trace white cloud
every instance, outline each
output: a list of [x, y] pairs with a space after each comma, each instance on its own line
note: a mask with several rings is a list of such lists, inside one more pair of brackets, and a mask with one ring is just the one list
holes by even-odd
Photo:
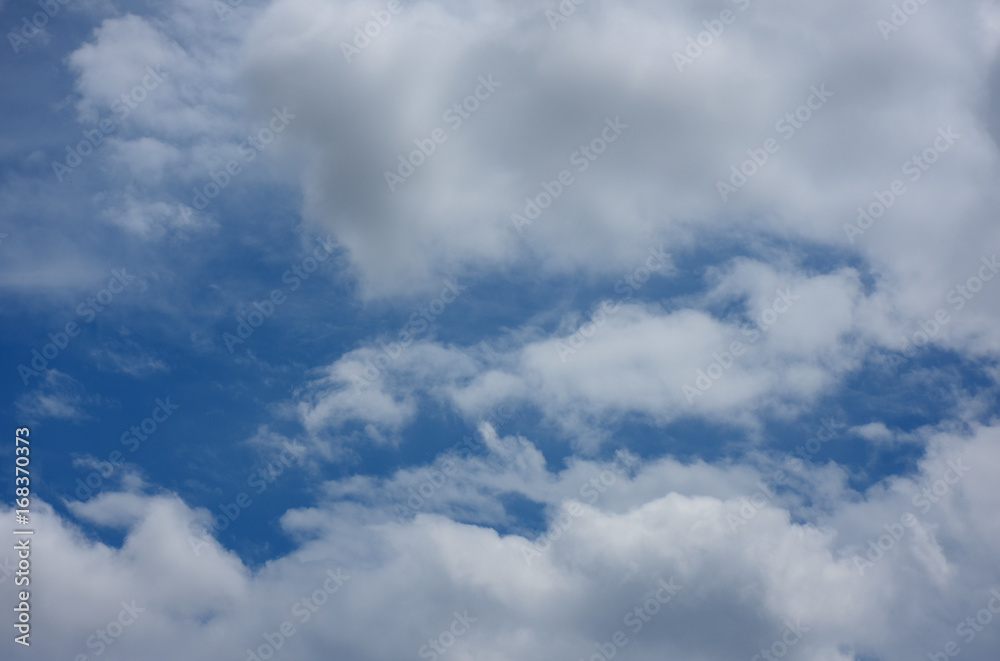
[[128, 170], [134, 178], [148, 184], [154, 184], [162, 181], [171, 168], [175, 167], [180, 161], [182, 154], [178, 148], [168, 143], [149, 137], [141, 137], [134, 140], [124, 140], [113, 138], [108, 138], [109, 148], [115, 151], [115, 161]]
[[[389, 361], [378, 337], [341, 356], [293, 395], [291, 408], [326, 461], [332, 444], [354, 433], [380, 444], [396, 443], [426, 402], [441, 403], [473, 421], [499, 406], [532, 408], [587, 454], [613, 447], [615, 423], [637, 417], [658, 427], [687, 416], [754, 429], [764, 417], [792, 418], [832, 392], [878, 350], [897, 350], [943, 308], [932, 342], [982, 362], [995, 381], [999, 288], [981, 269], [996, 243], [997, 138], [987, 101], [998, 44], [996, 10], [973, 0], [923, 5], [900, 32], [882, 40], [871, 3], [751, 3], [700, 58], [681, 74], [672, 55], [718, 13], [699, 3], [587, 3], [554, 32], [540, 7], [492, 0], [410, 2], [350, 64], [340, 47], [384, 5], [358, 1], [282, 0], [220, 20], [210, 4], [189, 1], [155, 19], [129, 15], [108, 19], [67, 61], [76, 78], [78, 120], [87, 129], [158, 65], [166, 75], [95, 157], [109, 185], [97, 217], [144, 242], [217, 227], [207, 214], [185, 216], [177, 198], [232, 158], [254, 120], [286, 106], [296, 116], [253, 181], [298, 183], [306, 223], [329, 229], [346, 248], [365, 299], [427, 292], [449, 274], [497, 276], [518, 268], [544, 276], [618, 277], [660, 244], [680, 258], [708, 253], [705, 275], [684, 293], [653, 302], [602, 300], [560, 316], [553, 331], [524, 324], [497, 354], [423, 338]], [[70, 658], [133, 597], [146, 611], [104, 658], [247, 658], [339, 566], [352, 578], [283, 645], [290, 658], [410, 658], [466, 608], [477, 620], [447, 658], [506, 659], [590, 658], [664, 578], [674, 577], [683, 591], [630, 641], [630, 658], [748, 659], [780, 636], [789, 619], [809, 628], [788, 659], [912, 659], [941, 649], [1000, 582], [996, 567], [998, 489], [987, 467], [997, 465], [1000, 430], [969, 422], [988, 417], [991, 402], [953, 393], [958, 423], [901, 435], [877, 419], [852, 431], [875, 444], [903, 439], [928, 449], [913, 475], [892, 477], [858, 494], [841, 465], [806, 466], [774, 494], [759, 491], [775, 467], [763, 452], [737, 464], [652, 458], [621, 475], [593, 501], [582, 489], [612, 469], [607, 462], [569, 457], [564, 468], [551, 466], [530, 440], [481, 428], [485, 451], [379, 477], [356, 475], [324, 484], [317, 502], [285, 513], [280, 524], [296, 545], [291, 553], [252, 570], [213, 540], [194, 554], [190, 538], [210, 525], [211, 516], [132, 478], [129, 490], [66, 506], [80, 522], [126, 534], [121, 549], [90, 539], [50, 508], [37, 503], [37, 595], [38, 653], [47, 658]], [[67, 288], [96, 267], [91, 255], [29, 228], [2, 247], [49, 246], [13, 252], [5, 289]], [[85, 415], [83, 395], [47, 373], [45, 386], [17, 401], [21, 414], [73, 420]], [[526, 561], [527, 533], [503, 499], [512, 493], [546, 508], [548, 546]], [[393, 194], [383, 173], [440, 125], [449, 137]], [[770, 137], [781, 147], [739, 190], [722, 200], [716, 185]], [[574, 179], [521, 235], [510, 221], [566, 167]], [[907, 190], [852, 244], [843, 228], [899, 178]], [[777, 123], [824, 84], [834, 95], [786, 140]], [[442, 113], [474, 92], [482, 75], [501, 83], [454, 131]], [[581, 172], [576, 152], [619, 116], [628, 128]], [[948, 126], [960, 135], [915, 182], [906, 161], [927, 149]], [[1000, 626], [963, 646], [963, 659], [986, 661], [1000, 643]], [[161, 366], [106, 351], [94, 357], [127, 373], [144, 374]], [[32, 199], [36, 213], [52, 211], [45, 191], [4, 186], [4, 199]], [[289, 440], [264, 426], [250, 441], [267, 452]], [[964, 285], [972, 293], [958, 310], [952, 294]], [[397, 520], [414, 491], [425, 500]]]
[[378, 343], [346, 354], [327, 369], [331, 376], [314, 382], [298, 400], [304, 425], [312, 432], [356, 418], [397, 431], [414, 419], [418, 398], [427, 397], [456, 408], [463, 416], [476, 421], [501, 404], [536, 408], [577, 442], [589, 447], [604, 438], [606, 426], [635, 413], [658, 425], [692, 415], [755, 428], [764, 415], [792, 416], [835, 388], [846, 375], [859, 368], [869, 351], [892, 343], [898, 324], [891, 316], [892, 308], [879, 294], [866, 294], [856, 271], [847, 268], [826, 274], [811, 274], [789, 267], [739, 259], [708, 272], [708, 293], [645, 305], [627, 298], [597, 302], [590, 313], [570, 316], [548, 335], [524, 327], [513, 332], [503, 353], [420, 342], [403, 349], [399, 358], [390, 359], [391, 346]]
[[[690, 70], [679, 74], [672, 58], [710, 17], [703, 6], [689, 3], [592, 5], [552, 32], [540, 8], [482, 1], [460, 11], [449, 3], [410, 4], [349, 64], [340, 49], [369, 18], [369, 3], [352, 2], [331, 6], [304, 0], [274, 2], [256, 23], [248, 53], [248, 72], [260, 105], [293, 104], [301, 115], [291, 132], [300, 145], [306, 215], [317, 224], [334, 228], [358, 267], [366, 292], [380, 294], [411, 290], [439, 270], [503, 268], [533, 255], [552, 270], [609, 272], [628, 265], [635, 247], [660, 239], [673, 249], [687, 249], [714, 232], [772, 235], [854, 252], [867, 260], [909, 317], [933, 312], [937, 292], [927, 288], [958, 277], [970, 257], [966, 247], [996, 242], [989, 214], [997, 172], [996, 150], [982, 128], [975, 99], [987, 70], [996, 36], [976, 26], [977, 2], [945, 9], [928, 6], [888, 45], [880, 36], [871, 10], [862, 2], [839, 4], [835, 15], [822, 5], [752, 3]], [[878, 186], [888, 186], [906, 160], [935, 140], [938, 129], [949, 126], [963, 136], [862, 239], [850, 245], [843, 229]], [[630, 128], [519, 238], [509, 219], [565, 167], [573, 151], [599, 132], [606, 116], [621, 116]], [[382, 175], [443, 120], [443, 111], [472, 92], [478, 75], [492, 73], [502, 85], [442, 146], [393, 194]], [[769, 137], [777, 138], [781, 150], [727, 203], [721, 201], [714, 185]], [[834, 95], [793, 134], [775, 127], [821, 84]], [[928, 83], [941, 92], [928, 99]]]
[[891, 442], [895, 436], [892, 431], [888, 429], [884, 423], [880, 422], [874, 422], [852, 428], [851, 431], [868, 440], [877, 443]]
[[[980, 99], [997, 43], [990, 10], [975, 2], [926, 7], [888, 42], [881, 38], [870, 6], [856, 0], [831, 13], [825, 5], [734, 3], [737, 20], [682, 74], [672, 56], [713, 17], [698, 3], [679, 2], [653, 7], [630, 2], [582, 8], [554, 32], [541, 9], [487, 0], [460, 9], [445, 1], [407, 4], [367, 47], [347, 63], [342, 47], [371, 17], [371, 3], [282, 0], [255, 11], [246, 6], [222, 21], [208, 5], [182, 4], [156, 21], [131, 15], [108, 20], [72, 57], [82, 119], [113, 102], [154, 59], [169, 77], [135, 112], [135, 140], [116, 139], [110, 158], [153, 183], [169, 168], [188, 190], [234, 157], [254, 118], [287, 106], [296, 116], [271, 153], [283, 166], [257, 168], [249, 177], [301, 184], [303, 214], [312, 223], [332, 230], [349, 252], [364, 297], [427, 291], [443, 274], [487, 274], [522, 265], [557, 273], [617, 274], [655, 244], [681, 255], [722, 236], [749, 245], [788, 244], [777, 253], [833, 250], [862, 264], [871, 300], [894, 310], [894, 326], [869, 328], [896, 349], [940, 308], [955, 314], [933, 341], [949, 349], [991, 357], [998, 349], [994, 332], [1000, 289], [989, 283], [959, 313], [945, 297], [974, 274], [980, 262], [999, 236], [992, 216], [998, 171], [996, 148]], [[145, 196], [133, 205], [113, 204], [106, 216], [137, 234], [156, 235], [168, 204]], [[438, 125], [449, 138], [392, 194], [383, 175]], [[574, 170], [575, 182], [520, 235], [509, 220], [565, 168]], [[726, 202], [715, 185], [771, 136], [781, 148]], [[898, 177], [907, 189], [872, 227], [850, 244], [843, 228]], [[570, 161], [575, 150], [599, 134], [607, 117], [619, 117], [630, 127], [581, 173]], [[493, 76], [501, 85], [454, 131], [443, 112], [476, 91], [479, 76]], [[916, 177], [911, 158], [931, 146], [949, 125], [960, 136]], [[788, 120], [819, 86], [833, 94], [793, 133]], [[818, 375], [806, 369], [788, 374], [810, 392], [822, 386]], [[841, 309], [816, 310], [836, 318]]]
[[17, 410], [24, 419], [32, 421], [40, 421], [48, 418], [78, 422], [89, 418], [86, 406], [100, 401], [100, 397], [88, 396], [84, 387], [72, 377], [57, 370], [51, 369], [43, 371], [43, 376], [36, 388], [18, 397], [16, 401]]
[[[804, 509], [793, 492], [778, 492], [734, 529], [730, 515], [739, 517], [766, 474], [740, 467], [656, 460], [637, 467], [634, 477], [624, 476], [591, 504], [579, 497], [578, 485], [608, 469], [608, 464], [582, 462], [557, 474], [546, 471], [530, 442], [487, 435], [491, 447], [506, 453], [501, 461], [468, 457], [454, 479], [492, 491], [516, 487], [550, 505], [549, 545], [526, 561], [529, 540], [427, 513], [398, 524], [378, 485], [365, 486], [352, 477], [329, 486], [330, 501], [285, 514], [283, 526], [300, 541], [295, 551], [252, 572], [213, 542], [193, 553], [189, 539], [202, 517], [172, 497], [107, 494], [70, 510], [101, 525], [125, 525], [128, 533], [120, 550], [84, 538], [46, 506], [38, 507], [38, 524], [50, 542], [34, 548], [33, 570], [47, 578], [34, 589], [36, 627], [55, 632], [34, 642], [47, 657], [70, 657], [131, 598], [145, 611], [109, 650], [109, 658], [188, 659], [244, 657], [288, 620], [297, 628], [284, 651], [301, 659], [328, 658], [332, 652], [360, 659], [408, 657], [447, 627], [457, 611], [477, 619], [449, 652], [457, 658], [526, 659], [589, 657], [619, 629], [628, 635], [632, 658], [749, 658], [781, 636], [789, 619], [805, 631], [786, 657], [792, 659], [876, 657], [892, 661], [919, 657], [956, 638], [955, 625], [984, 606], [1000, 579], [990, 551], [1000, 539], [995, 513], [1000, 493], [985, 466], [996, 463], [1000, 429], [977, 427], [965, 435], [926, 429], [929, 452], [915, 476], [892, 479], [862, 495], [843, 487], [825, 504], [811, 486], [825, 469], [801, 468], [801, 487], [814, 504]], [[342, 568], [350, 579], [303, 623], [293, 615], [294, 604], [320, 590], [328, 569]], [[654, 595], [662, 579], [672, 579], [681, 590], [635, 634], [624, 618]], [[879, 542], [889, 550], [861, 573], [853, 559], [910, 511], [918, 524]], [[1000, 638], [1000, 628], [986, 628], [963, 651], [963, 658], [986, 661]], [[947, 480], [949, 490], [923, 511], [919, 493]], [[405, 495], [403, 475], [392, 478], [393, 494]], [[971, 467], [955, 480], [949, 466]], [[581, 507], [560, 519], [575, 500]]]
[[141, 239], [148, 240], [157, 240], [169, 235], [185, 240], [190, 240], [194, 235], [219, 229], [219, 224], [210, 218], [181, 204], [158, 201], [146, 201], [138, 199], [129, 192], [108, 201], [102, 216], [105, 221]]
[[136, 342], [126, 337], [122, 340], [113, 340], [106, 343], [99, 349], [91, 350], [91, 356], [100, 368], [140, 378], [161, 372], [169, 372], [170, 368], [164, 361], [152, 355], [145, 350]]

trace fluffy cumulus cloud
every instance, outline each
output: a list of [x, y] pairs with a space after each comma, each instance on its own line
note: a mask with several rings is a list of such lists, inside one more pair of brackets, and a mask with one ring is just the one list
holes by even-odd
[[705, 293], [679, 307], [637, 303], [630, 287], [619, 298], [599, 300], [584, 315], [573, 314], [552, 333], [541, 337], [526, 328], [514, 333], [505, 352], [486, 351], [480, 346], [448, 347], [432, 342], [381, 341], [341, 356], [300, 398], [298, 407], [303, 424], [312, 431], [337, 427], [350, 420], [364, 420], [392, 430], [415, 414], [415, 402], [423, 399], [443, 402], [471, 420], [483, 419], [502, 406], [536, 408], [573, 438], [599, 440], [594, 431], [635, 413], [660, 424], [683, 418], [727, 419], [734, 424], [753, 427], [762, 415], [806, 410], [816, 399], [833, 389], [844, 375], [859, 368], [868, 351], [879, 347], [895, 350], [890, 305], [880, 294], [866, 292], [855, 270], [845, 269], [818, 275], [739, 258], [708, 273]]
[[[910, 333], [939, 310], [962, 315], [962, 324], [947, 324], [934, 340], [949, 348], [997, 349], [991, 329], [1000, 292], [989, 282], [966, 284], [981, 271], [994, 276], [996, 162], [991, 78], [998, 41], [995, 7], [972, 1], [941, 7], [927, 4], [896, 30], [885, 30], [893, 10], [879, 11], [860, 1], [836, 6], [738, 1], [707, 8], [698, 3], [589, 3], [555, 24], [542, 8], [507, 2], [326, 3], [286, 0], [223, 12], [186, 2], [153, 19], [129, 15], [107, 19], [67, 61], [76, 76], [76, 107], [85, 129], [108, 117], [119, 125], [99, 157], [112, 174], [136, 180], [135, 190], [108, 202], [103, 218], [135, 236], [156, 237], [214, 227], [213, 210], [198, 210], [232, 161], [247, 179], [270, 176], [300, 187], [305, 219], [346, 246], [364, 295], [399, 295], [435, 286], [441, 276], [533, 265], [545, 271], [612, 273], [632, 266], [645, 247], [666, 244], [677, 255], [719, 235], [755, 241], [789, 240], [857, 256], [896, 306]], [[263, 130], [275, 110], [294, 116], [266, 156], [250, 166], [266, 145], [245, 139]], [[259, 163], [278, 159], [288, 167], [270, 168]]]
[[[771, 656], [803, 659], [918, 658], [958, 644], [967, 659], [988, 659], [1000, 641], [998, 573], [990, 551], [1000, 539], [993, 512], [1000, 496], [986, 467], [997, 462], [998, 428], [922, 429], [929, 451], [912, 477], [894, 478], [863, 493], [852, 492], [838, 468], [783, 461], [749, 466], [682, 464], [669, 458], [643, 462], [625, 452], [610, 462], [577, 461], [561, 471], [550, 470], [529, 440], [499, 436], [487, 425], [480, 430], [486, 456], [455, 452], [445, 465], [400, 471], [376, 491], [351, 480], [331, 482], [317, 506], [289, 511], [281, 520], [286, 533], [301, 541], [295, 552], [252, 570], [204, 533], [210, 514], [189, 508], [171, 494], [107, 493], [84, 503], [68, 502], [69, 510], [82, 521], [122, 531], [126, 539], [117, 549], [91, 539], [46, 505], [40, 509], [38, 528], [47, 542], [34, 550], [34, 571], [47, 575], [47, 587], [38, 590], [36, 627], [52, 632], [35, 643], [46, 656], [103, 655], [107, 658], [267, 658], [273, 646], [301, 659], [354, 658], [610, 658], [614, 652], [637, 658], [750, 658], [766, 649]], [[546, 506], [547, 522], [541, 532], [499, 534], [493, 529], [443, 515], [459, 491], [474, 494], [517, 492]], [[405, 505], [412, 493], [424, 500], [418, 508]], [[379, 503], [351, 496], [379, 493]]]
[[[630, 248], [656, 238], [689, 246], [707, 231], [778, 234], [860, 253], [914, 312], [926, 312], [928, 284], [961, 279], [980, 256], [967, 247], [995, 245], [994, 194], [997, 165], [989, 128], [978, 118], [998, 36], [989, 6], [976, 2], [920, 7], [920, 14], [885, 41], [876, 24], [880, 14], [866, 2], [836, 6], [739, 2], [709, 8], [699, 3], [592, 3], [552, 30], [534, 6], [485, 1], [467, 5], [436, 2], [405, 3], [372, 38], [362, 32], [375, 8], [363, 2], [328, 3], [288, 0], [272, 4], [255, 25], [247, 67], [263, 105], [293, 104], [301, 113], [292, 131], [303, 145], [305, 209], [309, 219], [336, 230], [350, 249], [366, 284], [375, 292], [400, 289], [442, 267], [505, 265], [535, 255], [556, 269], [609, 269], [628, 264]], [[725, 8], [734, 21], [704, 49], [688, 45]], [[531, 209], [565, 169], [573, 177], [546, 209]], [[879, 194], [888, 208], [857, 229], [857, 207], [877, 206]], [[443, 142], [418, 150], [439, 127]], [[945, 260], [937, 249], [943, 240], [957, 247]], [[629, 128], [607, 130], [607, 118]], [[681, 65], [675, 53], [697, 55]], [[479, 77], [499, 83], [487, 92]], [[896, 178], [906, 191], [891, 193]], [[511, 221], [515, 213], [531, 222]]]
[[[59, 490], [32, 501], [32, 654], [45, 659], [408, 659], [623, 659], [895, 661], [929, 658], [994, 659], [1000, 644], [997, 397], [1000, 311], [998, 188], [1000, 11], [990, 2], [605, 1], [529, 3], [512, 0], [275, 0], [265, 3], [186, 1], [101, 16], [61, 60], [72, 81], [57, 105], [72, 115], [72, 141], [15, 162], [0, 189], [0, 221], [29, 210], [38, 222], [0, 233], [0, 290], [16, 293], [24, 322], [61, 328], [115, 268], [138, 273], [143, 285], [77, 321], [83, 332], [9, 407], [27, 424], [77, 426], [103, 415], [114, 420], [93, 434], [112, 443], [142, 415], [119, 424], [113, 409], [134, 406], [145, 383], [169, 384], [182, 409], [106, 488], [82, 502]], [[306, 477], [208, 508], [246, 456], [259, 453]], [[288, 257], [288, 237], [331, 236], [323, 273], [297, 271], [314, 258]], [[780, 451], [793, 428], [832, 410], [844, 414], [791, 454]], [[103, 471], [104, 446], [71, 448], [78, 467]], [[0, 551], [0, 583], [15, 584], [18, 557]], [[267, 539], [258, 563], [240, 525]], [[19, 595], [4, 588], [3, 607], [11, 614]], [[101, 383], [122, 397], [98, 396]]]
[[[303, 425], [310, 432], [339, 428], [350, 422], [368, 423], [390, 431], [397, 431], [415, 418], [417, 408], [413, 383], [435, 389], [461, 375], [468, 377], [476, 373], [478, 366], [467, 356], [430, 343], [405, 346], [394, 344], [362, 348], [348, 353], [326, 369], [323, 376], [310, 382], [299, 396], [297, 411]], [[435, 384], [432, 375], [437, 371], [440, 384]]]

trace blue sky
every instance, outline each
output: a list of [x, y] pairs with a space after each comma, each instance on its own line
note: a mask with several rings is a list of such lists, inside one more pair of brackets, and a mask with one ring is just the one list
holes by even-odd
[[[968, 660], [995, 658], [1000, 629], [982, 620], [1000, 580], [995, 563], [1000, 356], [997, 204], [1000, 16], [992, 4], [695, 2], [323, 1], [130, 3], [75, 0], [61, 3], [0, 2], [3, 137], [0, 143], [0, 294], [4, 308], [0, 413], [7, 429], [30, 427], [34, 527], [33, 651], [4, 638], [11, 658], [396, 658], [611, 658], [766, 659], [932, 659], [952, 640]], [[133, 598], [145, 610], [108, 642], [99, 636]], [[337, 568], [351, 579], [323, 589], [306, 622], [294, 610]], [[653, 603], [657, 612], [633, 632], [624, 614]], [[682, 586], [667, 603], [654, 596], [668, 578]], [[12, 576], [2, 572], [4, 603], [15, 600]], [[978, 613], [982, 629], [959, 628]]]

